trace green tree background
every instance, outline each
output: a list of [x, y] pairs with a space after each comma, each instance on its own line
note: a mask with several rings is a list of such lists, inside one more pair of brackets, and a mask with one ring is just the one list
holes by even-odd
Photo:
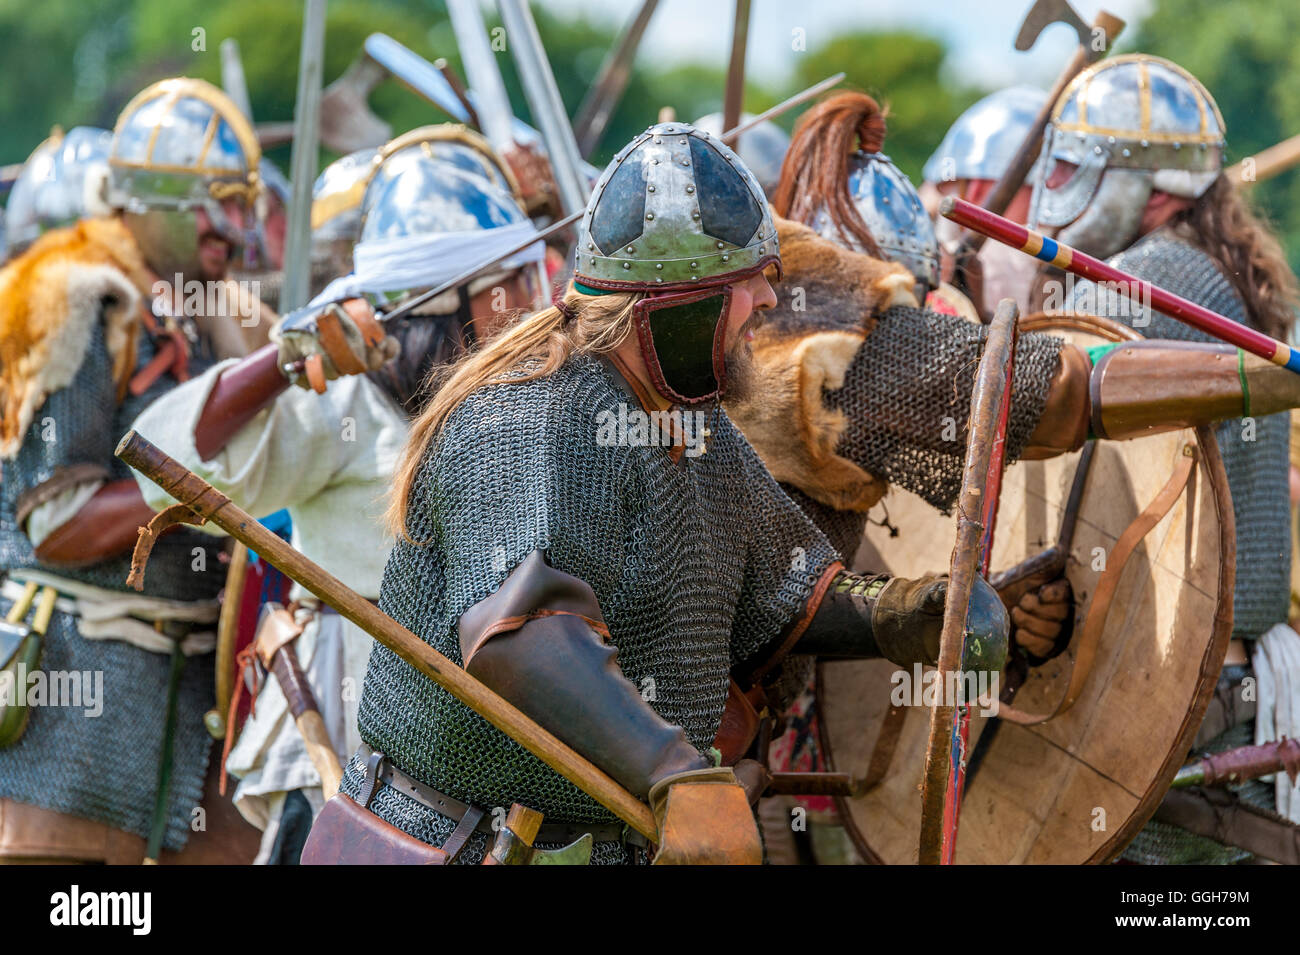
[[[292, 120], [302, 7], [296, 0], [63, 0], [0, 0], [0, 61], [6, 81], [0, 85], [0, 164], [22, 162], [55, 124], [111, 126], [124, 103], [149, 82], [169, 75], [193, 75], [220, 83], [220, 41], [234, 36], [241, 46], [255, 118], [261, 122]], [[1300, 6], [1268, 0], [1156, 0], [1147, 18], [1131, 26], [1125, 46], [1171, 57], [1198, 75], [1215, 95], [1227, 120], [1231, 161], [1251, 154], [1300, 129], [1300, 46]], [[800, 57], [790, 81], [776, 85], [751, 65], [746, 91], [745, 108], [756, 112], [840, 69], [847, 74], [846, 86], [870, 92], [888, 105], [891, 114], [885, 150], [913, 179], [956, 115], [988, 90], [954, 85], [942, 72], [947, 52], [941, 41], [911, 31], [841, 33]], [[429, 59], [445, 57], [459, 69], [459, 55], [442, 0], [329, 0], [325, 82], [343, 73], [371, 32], [385, 32]], [[592, 161], [599, 165], [669, 105], [685, 120], [721, 109], [725, 63], [658, 66], [643, 57], [637, 62], [627, 90]], [[613, 26], [580, 18], [560, 18], [541, 4], [532, 5], [565, 104], [574, 114], [616, 35]], [[1300, 265], [1300, 174], [1292, 172], [1255, 188], [1258, 204], [1275, 222]], [[447, 118], [403, 87], [390, 81], [375, 91], [370, 106], [398, 131]], [[526, 119], [529, 113], [508, 52], [497, 55], [516, 111]], [[282, 169], [288, 166], [288, 146], [267, 153]], [[778, 122], [789, 130], [800, 111], [791, 111]], [[196, 50], [195, 28], [203, 28], [204, 49]], [[335, 157], [323, 152], [322, 165]]]

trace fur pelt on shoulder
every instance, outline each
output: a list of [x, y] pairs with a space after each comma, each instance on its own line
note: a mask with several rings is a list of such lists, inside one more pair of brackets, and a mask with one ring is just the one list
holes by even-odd
[[137, 245], [119, 219], [86, 219], [71, 227], [50, 231], [0, 270], [0, 460], [15, 456], [33, 417], [48, 395], [68, 385], [81, 367], [95, 322], [102, 321], [121, 400], [134, 366], [139, 325], [135, 314], [150, 285], [149, 273]]
[[848, 423], [843, 413], [825, 403], [824, 392], [842, 387], [847, 369], [881, 312], [895, 305], [916, 305], [913, 276], [903, 267], [845, 249], [800, 224], [776, 218], [784, 276], [777, 289], [778, 305], [767, 312], [752, 344], [754, 375], [744, 399], [726, 402], [727, 411], [777, 480], [794, 486], [821, 503], [840, 510], [868, 511], [883, 495], [888, 485], [834, 452]]

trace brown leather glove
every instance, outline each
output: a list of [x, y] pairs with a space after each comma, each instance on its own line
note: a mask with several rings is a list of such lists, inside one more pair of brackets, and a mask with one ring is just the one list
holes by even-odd
[[655, 865], [760, 865], [762, 861], [762, 845], [757, 825], [745, 790], [730, 767], [719, 767], [684, 772], [665, 777], [651, 788], [648, 798], [659, 828], [658, 850], [653, 861]]
[[1073, 594], [1068, 578], [1060, 577], [1026, 593], [1012, 610], [1011, 615], [1014, 626], [1014, 639], [1019, 646], [1035, 657], [1044, 658], [1052, 656], [1073, 610]]
[[[284, 329], [278, 333], [278, 364], [283, 371], [303, 360], [306, 364], [302, 372], [286, 372], [296, 386], [323, 391], [323, 380], [335, 380], [341, 375], [363, 374], [378, 369], [397, 356], [400, 349], [398, 341], [386, 336], [369, 303], [362, 299], [350, 299], [341, 303], [332, 303], [323, 307], [316, 321], [314, 330], [303, 328]], [[319, 371], [314, 373], [313, 364]]]

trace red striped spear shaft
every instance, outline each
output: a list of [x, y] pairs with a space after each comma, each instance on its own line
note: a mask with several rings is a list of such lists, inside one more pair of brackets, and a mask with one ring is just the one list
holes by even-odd
[[1048, 237], [956, 197], [945, 197], [940, 206], [941, 214], [962, 226], [1091, 281], [1112, 285], [1121, 293], [1141, 305], [1146, 305], [1230, 344], [1300, 374], [1300, 352], [1288, 345], [1129, 274]]

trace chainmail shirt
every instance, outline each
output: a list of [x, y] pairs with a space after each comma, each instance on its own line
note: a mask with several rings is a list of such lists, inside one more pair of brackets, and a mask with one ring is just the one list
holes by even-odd
[[[0, 751], [0, 796], [93, 820], [145, 837], [149, 833], [163, 733], [170, 657], [114, 640], [86, 640], [79, 635], [76, 618], [56, 609], [46, 634], [41, 664], [43, 671], [102, 674], [102, 713], [90, 718], [82, 706], [33, 706], [28, 727], [18, 743]], [[83, 568], [43, 566], [16, 517], [20, 498], [72, 466], [97, 466], [108, 481], [130, 477], [131, 471], [112, 454], [119, 439], [144, 407], [176, 385], [171, 376], [161, 376], [145, 393], [117, 404], [111, 362], [101, 323], [96, 323], [79, 369], [68, 386], [50, 395], [34, 419], [15, 458], [0, 463], [0, 572], [35, 568], [111, 590], [126, 591], [130, 552]], [[201, 719], [214, 700], [211, 656], [188, 658], [179, 690], [173, 774], [165, 848], [181, 849], [189, 836], [192, 811], [200, 802], [211, 739]], [[183, 527], [158, 539], [150, 560], [143, 593], [178, 600], [214, 600], [224, 581], [224, 566], [218, 559], [220, 539]], [[156, 353], [151, 339], [140, 335], [136, 368], [142, 368]], [[212, 362], [203, 352], [191, 356], [190, 369], [197, 372]], [[0, 613], [6, 613], [12, 602], [0, 597]]]
[[[461, 614], [496, 590], [512, 570], [535, 549], [545, 549], [552, 567], [586, 581], [595, 591], [624, 673], [664, 719], [680, 726], [701, 754], [709, 750], [718, 729], [731, 669], [772, 649], [806, 604], [816, 582], [836, 556], [830, 544], [780, 489], [722, 409], [706, 410], [710, 432], [706, 454], [672, 461], [665, 446], [598, 440], [603, 422], [642, 410], [616, 371], [603, 360], [577, 353], [545, 379], [481, 387], [453, 411], [420, 468], [407, 509], [407, 527], [414, 541], [399, 541], [390, 558], [381, 588], [381, 609], [458, 664], [462, 664], [456, 625]], [[369, 665], [358, 720], [362, 738], [409, 775], [455, 798], [489, 810], [520, 802], [552, 821], [608, 822], [613, 815], [380, 644], [375, 646]], [[444, 842], [455, 822], [382, 785], [370, 807], [386, 820], [433, 845]], [[597, 843], [594, 861], [624, 861], [618, 843]], [[353, 796], [360, 791], [359, 762], [346, 769], [342, 790]], [[460, 859], [471, 864], [481, 857], [486, 841], [476, 835]]]
[[[914, 493], [948, 514], [960, 492], [972, 391], [987, 329], [958, 317], [906, 306], [896, 306], [883, 312], [848, 368], [843, 387], [828, 394], [829, 403], [845, 412], [849, 422], [836, 453], [856, 463], [870, 474]], [[1006, 462], [1013, 463], [1022, 453], [1043, 412], [1051, 382], [1058, 369], [1061, 338], [1031, 333], [1020, 335], [1015, 355], [1012, 406], [1007, 427]]]

